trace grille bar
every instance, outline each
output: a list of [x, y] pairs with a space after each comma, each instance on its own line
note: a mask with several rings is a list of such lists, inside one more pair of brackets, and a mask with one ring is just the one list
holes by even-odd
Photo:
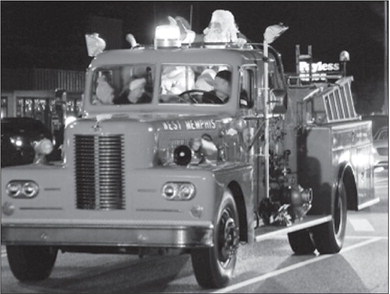
[[76, 207], [79, 209], [103, 210], [125, 209], [124, 184], [124, 139], [122, 135], [99, 136], [97, 135], [75, 135], [75, 157], [76, 197]]

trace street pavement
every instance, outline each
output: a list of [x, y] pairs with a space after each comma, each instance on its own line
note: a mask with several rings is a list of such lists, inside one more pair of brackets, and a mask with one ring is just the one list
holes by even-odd
[[348, 212], [347, 230], [344, 247], [338, 255], [314, 255], [297, 256], [292, 253], [286, 236], [282, 235], [257, 243], [240, 247], [234, 279], [226, 288], [215, 290], [203, 290], [197, 284], [193, 273], [189, 255], [158, 256], [147, 256], [143, 258], [136, 256], [100, 254], [99, 255], [70, 253], [59, 254], [55, 267], [49, 279], [41, 282], [27, 283], [20, 283], [11, 275], [3, 246], [2, 250], [2, 293], [110, 293], [173, 292], [258, 293], [389, 293], [388, 211], [389, 207], [388, 196], [388, 171], [376, 172], [376, 195], [379, 195], [382, 202], [358, 212]]

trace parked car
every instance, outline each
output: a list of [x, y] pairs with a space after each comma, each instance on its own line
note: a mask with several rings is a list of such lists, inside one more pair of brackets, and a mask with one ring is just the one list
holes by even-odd
[[[33, 163], [36, 153], [36, 148], [34, 148], [34, 144], [36, 144], [44, 139], [48, 139], [54, 146], [53, 137], [50, 131], [41, 121], [31, 118], [23, 118], [19, 117], [17, 118], [5, 118], [1, 119], [1, 167], [28, 164]], [[47, 144], [47, 148], [49, 148], [51, 144]], [[55, 152], [53, 150], [50, 155]], [[47, 140], [45, 140], [46, 144]]]
[[389, 143], [388, 130], [388, 126], [385, 126], [381, 128], [375, 133], [373, 140], [374, 154], [374, 166], [377, 167], [384, 167], [382, 168], [388, 169], [388, 157]]

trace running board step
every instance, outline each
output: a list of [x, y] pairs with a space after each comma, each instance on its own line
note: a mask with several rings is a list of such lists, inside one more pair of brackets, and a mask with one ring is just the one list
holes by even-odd
[[267, 239], [271, 238], [277, 235], [290, 233], [296, 231], [308, 228], [325, 223], [331, 221], [332, 218], [330, 214], [329, 216], [306, 216], [302, 221], [295, 223], [290, 226], [286, 227], [269, 225], [265, 225], [261, 226], [255, 230], [255, 241], [258, 242]]

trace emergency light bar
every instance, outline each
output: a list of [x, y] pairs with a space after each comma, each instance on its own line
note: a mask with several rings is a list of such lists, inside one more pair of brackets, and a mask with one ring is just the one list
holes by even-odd
[[168, 25], [161, 25], [156, 27], [155, 34], [154, 44], [155, 48], [179, 48], [181, 47], [180, 34], [180, 30], [178, 26]]

